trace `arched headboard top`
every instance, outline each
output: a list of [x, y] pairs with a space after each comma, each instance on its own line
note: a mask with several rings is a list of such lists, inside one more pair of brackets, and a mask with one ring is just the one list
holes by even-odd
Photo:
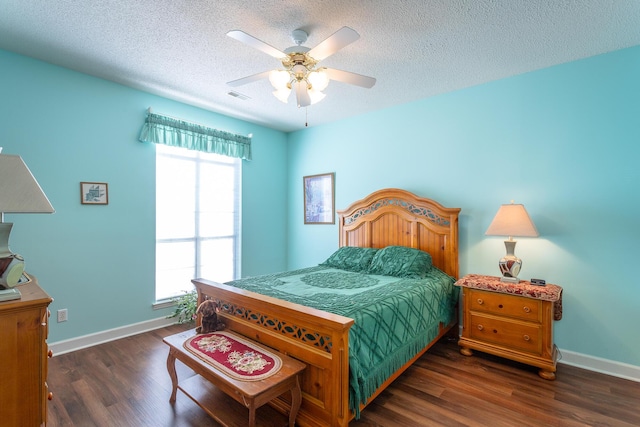
[[434, 265], [455, 278], [459, 276], [458, 249], [458, 216], [461, 208], [447, 208], [434, 200], [417, 196], [405, 190], [391, 188], [377, 191], [352, 204], [346, 209], [338, 211], [339, 221], [339, 246], [354, 246], [379, 248], [395, 245], [417, 248], [431, 254]]

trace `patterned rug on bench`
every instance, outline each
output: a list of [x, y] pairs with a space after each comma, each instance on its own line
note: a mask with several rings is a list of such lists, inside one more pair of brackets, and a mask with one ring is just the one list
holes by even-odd
[[220, 370], [230, 377], [238, 380], [249, 381], [255, 381], [265, 379], [278, 372], [282, 365], [282, 361], [279, 356], [262, 348], [258, 348], [250, 341], [230, 332], [218, 331], [211, 333], [197, 335], [188, 339], [184, 343], [184, 347], [189, 351], [207, 363]]

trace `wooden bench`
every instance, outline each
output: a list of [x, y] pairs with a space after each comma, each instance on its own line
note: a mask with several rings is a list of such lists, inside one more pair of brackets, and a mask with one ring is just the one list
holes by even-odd
[[[291, 407], [289, 415], [289, 427], [294, 427], [297, 414], [301, 404], [301, 390], [299, 380], [299, 374], [305, 369], [306, 365], [281, 353], [277, 354], [282, 360], [282, 365], [279, 371], [273, 375], [264, 379], [256, 381], [243, 381], [232, 378], [196, 356], [184, 348], [183, 343], [189, 338], [195, 335], [195, 331], [191, 330], [164, 338], [163, 342], [169, 346], [169, 353], [167, 361], [167, 367], [173, 386], [170, 403], [175, 403], [178, 388], [182, 391], [217, 421], [226, 426], [231, 425], [225, 417], [225, 412], [232, 412], [223, 405], [213, 406], [214, 402], [206, 388], [206, 384], [200, 379], [198, 375], [224, 393], [249, 409], [249, 426], [254, 427], [256, 422], [256, 409], [287, 392], [291, 391]], [[197, 375], [179, 383], [175, 365], [176, 358], [193, 370]], [[266, 348], [256, 343], [252, 342], [257, 348]]]

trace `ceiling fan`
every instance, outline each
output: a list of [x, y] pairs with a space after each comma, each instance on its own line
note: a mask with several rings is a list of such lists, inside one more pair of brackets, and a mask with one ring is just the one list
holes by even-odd
[[295, 90], [296, 98], [298, 107], [306, 107], [323, 99], [325, 95], [322, 91], [326, 88], [330, 80], [338, 81], [366, 88], [372, 88], [377, 79], [356, 73], [318, 66], [318, 63], [360, 38], [356, 31], [345, 26], [334, 33], [315, 47], [311, 49], [301, 45], [307, 41], [308, 35], [304, 30], [299, 29], [292, 31], [292, 38], [296, 45], [281, 51], [266, 43], [240, 30], [228, 31], [228, 36], [257, 49], [281, 61], [283, 69], [267, 71], [228, 82], [230, 86], [234, 87], [250, 83], [267, 77], [275, 90], [272, 94], [286, 104], [292, 89]]

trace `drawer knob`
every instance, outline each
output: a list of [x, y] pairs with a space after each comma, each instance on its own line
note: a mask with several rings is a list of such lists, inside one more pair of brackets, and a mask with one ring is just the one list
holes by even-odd
[[49, 401], [53, 400], [53, 393], [51, 392], [49, 392], [47, 396], [47, 398]]
[[525, 313], [528, 313], [532, 310], [527, 306], [525, 306], [523, 309]]
[[528, 342], [531, 339], [529, 335], [525, 335], [524, 334], [523, 339]]
[[50, 349], [47, 354], [48, 356], [48, 358], [52, 358], [53, 357], [53, 353], [51, 349]]
[[483, 325], [479, 324], [477, 327], [478, 330], [482, 331], [484, 329]]
[[477, 302], [479, 305], [483, 305], [484, 303], [483, 299], [479, 298], [478, 297]]

